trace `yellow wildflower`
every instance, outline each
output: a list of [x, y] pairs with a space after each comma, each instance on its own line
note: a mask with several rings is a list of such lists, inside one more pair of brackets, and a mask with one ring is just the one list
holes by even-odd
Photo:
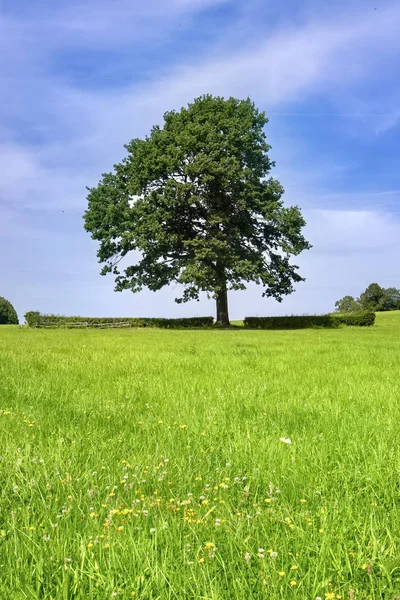
[[325, 596], [326, 600], [333, 600], [335, 597], [335, 593], [333, 592], [327, 592], [329, 593], [325, 593]]
[[298, 569], [298, 566], [297, 565], [293, 565], [292, 567], [291, 565], [291, 570], [294, 571]]
[[290, 587], [294, 588], [297, 584], [298, 583], [294, 580], [291, 580], [290, 583]]
[[206, 542], [204, 546], [206, 550], [207, 549], [214, 549], [215, 545], [213, 542]]
[[285, 575], [285, 572], [281, 571], [280, 573], [279, 571], [279, 576], [282, 577], [286, 576]]

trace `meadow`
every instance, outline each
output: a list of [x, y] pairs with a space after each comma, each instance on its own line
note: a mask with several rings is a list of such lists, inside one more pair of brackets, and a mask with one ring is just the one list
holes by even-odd
[[325, 330], [274, 331], [218, 330], [207, 331], [131, 330], [41, 330], [4, 326], [0, 328], [0, 599], [139, 599], [143, 600], [344, 599], [400, 599], [400, 312], [378, 314], [374, 327]]

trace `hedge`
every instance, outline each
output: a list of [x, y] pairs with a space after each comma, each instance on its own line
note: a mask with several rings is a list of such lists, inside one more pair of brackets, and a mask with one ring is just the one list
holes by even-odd
[[273, 330], [313, 328], [336, 328], [341, 325], [364, 326], [369, 326], [374, 324], [375, 320], [375, 313], [371, 312], [359, 312], [348, 314], [332, 314], [308, 316], [309, 315], [299, 316], [258, 317], [246, 317], [244, 320], [244, 327], [251, 329], [266, 329]]
[[200, 317], [169, 319], [163, 318], [134, 318], [130, 317], [124, 318], [108, 318], [104, 317], [100, 318], [92, 317], [67, 316], [53, 315], [44, 315], [37, 311], [30, 311], [24, 315], [27, 323], [30, 327], [49, 328], [58, 328], [63, 327], [67, 328], [82, 327], [100, 328], [117, 327], [123, 327], [127, 326], [131, 327], [140, 328], [146, 327], [178, 329], [183, 328], [194, 328], [211, 327], [214, 321], [213, 317]]
[[359, 311], [361, 312], [347, 313], [338, 313], [333, 315], [334, 318], [338, 320], [342, 324], [350, 326], [372, 326], [375, 322], [375, 312], [365, 311]]

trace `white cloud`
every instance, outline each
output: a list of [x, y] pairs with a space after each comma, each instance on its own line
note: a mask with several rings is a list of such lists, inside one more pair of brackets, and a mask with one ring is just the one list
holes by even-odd
[[[260, 105], [269, 109], [295, 99], [299, 100], [324, 91], [332, 95], [332, 102], [340, 90], [372, 77], [379, 62], [400, 52], [400, 39], [397, 33], [398, 7], [391, 5], [378, 13], [367, 13], [360, 18], [344, 18], [335, 22], [311, 22], [307, 25], [282, 27], [270, 36], [236, 52], [231, 49], [217, 56], [195, 60], [175, 66], [150, 83], [129, 85], [122, 89], [88, 91], [75, 88], [44, 71], [41, 63], [36, 78], [23, 82], [28, 88], [27, 93], [22, 93], [22, 79], [6, 90], [6, 100], [0, 101], [0, 109], [9, 118], [25, 118], [34, 135], [45, 138], [38, 151], [36, 147], [13, 143], [3, 147], [7, 163], [12, 163], [4, 181], [0, 183], [0, 193], [8, 194], [11, 180], [16, 199], [26, 205], [40, 207], [80, 207], [84, 205], [84, 183], [95, 184], [101, 173], [122, 157], [124, 144], [130, 137], [144, 135], [155, 121], [159, 123], [165, 110], [179, 107], [204, 92], [226, 95], [251, 96]], [[111, 5], [102, 3], [97, 18], [105, 20]], [[125, 3], [114, 6], [116, 18], [124, 14]], [[177, 1], [174, 6], [177, 12], [188, 8], [187, 3]], [[90, 11], [94, 6], [88, 1], [81, 9]], [[150, 14], [157, 4], [150, 4], [145, 15]], [[29, 66], [36, 55], [33, 49], [33, 55], [27, 57]], [[22, 174], [18, 180], [18, 167]], [[60, 196], [53, 194], [56, 188]], [[17, 60], [23, 60], [23, 53]]]
[[[1, 222], [7, 252], [13, 238], [13, 258], [2, 277], [18, 295], [19, 311], [37, 307], [60, 312], [111, 314], [173, 314], [214, 313], [213, 304], [174, 305], [172, 288], [157, 295], [147, 292], [137, 296], [114, 294], [112, 279], [99, 278], [94, 249], [78, 218], [60, 233], [61, 221], [51, 222], [49, 214], [71, 209], [81, 214], [85, 208], [85, 185], [95, 185], [102, 172], [111, 168], [124, 154], [123, 144], [131, 137], [144, 135], [154, 123], [160, 122], [164, 111], [182, 106], [204, 92], [226, 95], [251, 96], [262, 109], [284, 111], [290, 103], [323, 96], [334, 108], [346, 112], [345, 102], [356, 108], [359, 97], [363, 113], [369, 110], [364, 87], [373, 84], [384, 69], [394, 68], [400, 52], [398, 25], [400, 14], [398, 4], [389, 4], [379, 11], [349, 11], [334, 20], [315, 16], [297, 24], [284, 22], [253, 40], [248, 34], [248, 45], [236, 47], [217, 40], [207, 46], [202, 55], [185, 57], [184, 51], [173, 67], [164, 60], [148, 82], [126, 81], [124, 86], [88, 90], [76, 86], [54, 71], [54, 53], [61, 50], [135, 47], [155, 43], [173, 34], [174, 28], [219, 1], [181, 0], [163, 4], [153, 0], [143, 5], [139, 15], [136, 3], [89, 1], [59, 9], [56, 3], [52, 12], [38, 11], [35, 18], [27, 15], [24, 21], [0, 20], [0, 48], [9, 58], [1, 64], [2, 96], [0, 100], [0, 115], [6, 125], [2, 130], [0, 196], [14, 206]], [[232, 317], [241, 317], [248, 313], [322, 312], [333, 308], [334, 300], [347, 293], [359, 293], [373, 278], [383, 285], [400, 285], [400, 277], [396, 258], [399, 254], [400, 225], [392, 213], [376, 210], [357, 210], [366, 194], [341, 196], [340, 205], [356, 208], [348, 211], [305, 211], [308, 224], [307, 234], [315, 247], [298, 259], [308, 283], [299, 285], [298, 292], [279, 305], [270, 300], [261, 300], [259, 287], [231, 297]], [[280, 140], [277, 133], [277, 153], [286, 159], [277, 175], [288, 189], [288, 200], [301, 206], [318, 205], [320, 188], [326, 189], [336, 176], [350, 168], [339, 159], [328, 164], [315, 155], [311, 165], [303, 157], [303, 146], [289, 135]], [[381, 134], [397, 124], [396, 107], [385, 106], [385, 113], [392, 115], [387, 124], [379, 122]], [[25, 210], [43, 211], [43, 224], [31, 223]], [[394, 200], [398, 193], [389, 182], [386, 192]], [[24, 286], [18, 285], [17, 272], [24, 273]], [[332, 197], [329, 204], [338, 205]]]

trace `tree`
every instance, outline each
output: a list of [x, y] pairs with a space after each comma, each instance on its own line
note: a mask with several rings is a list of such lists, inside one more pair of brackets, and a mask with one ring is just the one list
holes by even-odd
[[17, 314], [14, 308], [10, 302], [3, 297], [0, 297], [0, 324], [14, 324], [18, 325], [19, 322]]
[[383, 296], [380, 302], [380, 306], [379, 310], [384, 311], [400, 310], [400, 290], [395, 288], [385, 288]]
[[[225, 99], [206, 95], [197, 99], [179, 112], [172, 111], [165, 114], [163, 127], [154, 126], [146, 139], [133, 139], [126, 147], [129, 155], [109, 173], [104, 174], [97, 187], [89, 189], [87, 210], [84, 216], [86, 230], [100, 243], [98, 253], [99, 262], [104, 263], [101, 274], [112, 273], [116, 276], [116, 291], [127, 289], [137, 292], [146, 287], [155, 292], [171, 282], [183, 285], [183, 295], [175, 300], [182, 303], [197, 298], [202, 290], [216, 299], [217, 321], [225, 325], [229, 324], [227, 291], [246, 289], [246, 282], [255, 282], [263, 287], [263, 296], [271, 296], [280, 301], [284, 295], [293, 292], [293, 284], [304, 280], [288, 259], [311, 247], [301, 233], [305, 222], [298, 207], [284, 207], [282, 199], [283, 189], [279, 182], [268, 176], [274, 163], [269, 159], [264, 127], [268, 120], [250, 100]], [[120, 272], [118, 263], [134, 250], [141, 252], [136, 262]]]
[[356, 301], [352, 296], [346, 296], [335, 303], [336, 310], [340, 312], [353, 312], [359, 310], [367, 310], [376, 312], [385, 311], [400, 310], [400, 290], [395, 288], [383, 288], [376, 283], [371, 283]]
[[366, 289], [360, 296], [359, 301], [362, 309], [365, 310], [380, 311], [381, 307], [384, 296], [385, 290], [380, 286], [376, 283], [371, 283]]
[[335, 302], [335, 310], [339, 312], [355, 312], [361, 310], [361, 307], [358, 301], [354, 299], [354, 297], [348, 295]]

